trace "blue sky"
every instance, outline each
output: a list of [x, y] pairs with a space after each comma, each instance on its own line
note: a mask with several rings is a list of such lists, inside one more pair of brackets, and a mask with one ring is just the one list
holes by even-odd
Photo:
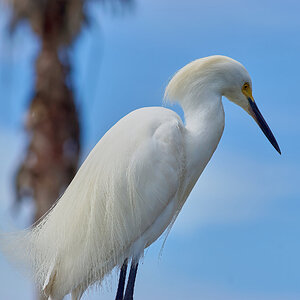
[[[287, 300], [300, 299], [300, 242], [299, 139], [300, 127], [299, 120], [300, 106], [299, 99], [300, 5], [298, 1], [250, 1], [228, 0], [198, 1], [194, 0], [180, 1], [169, 0], [159, 1], [136, 0], [136, 4], [132, 10], [116, 16], [94, 5], [88, 8], [92, 19], [90, 27], [83, 30], [71, 53], [74, 64], [73, 82], [76, 87], [76, 100], [80, 109], [83, 132], [83, 159], [105, 132], [122, 117], [134, 109], [145, 106], [161, 105], [164, 87], [174, 72], [193, 59], [215, 54], [227, 55], [242, 62], [252, 76], [254, 97], [277, 139], [282, 151], [282, 157], [276, 153], [253, 120], [238, 107], [224, 99], [226, 118], [225, 132], [215, 154], [200, 179], [173, 227], [163, 251], [163, 256], [159, 258], [161, 242], [157, 242], [148, 250], [138, 274], [135, 299], [176, 299], [235, 300], [240, 299]], [[8, 12], [1, 6], [0, 14], [0, 158], [2, 167], [0, 171], [0, 218], [1, 229], [16, 221], [18, 227], [25, 226], [30, 218], [32, 206], [28, 202], [17, 221], [8, 211], [12, 198], [11, 186], [14, 169], [24, 152], [25, 138], [22, 127], [25, 109], [33, 87], [34, 77], [33, 62], [39, 45], [26, 26], [21, 26], [15, 36], [9, 41], [4, 30]], [[0, 294], [3, 299], [31, 299], [32, 291], [31, 284], [19, 274], [0, 255]], [[112, 286], [108, 285], [103, 292], [92, 291], [83, 299], [113, 299], [116, 281], [114, 277]], [[174, 107], [180, 114], [180, 108]]]

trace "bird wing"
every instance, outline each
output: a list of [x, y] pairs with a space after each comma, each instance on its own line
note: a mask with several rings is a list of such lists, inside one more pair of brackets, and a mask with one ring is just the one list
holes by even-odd
[[[108, 148], [97, 153], [108, 153], [108, 157], [104, 160], [111, 163], [104, 168], [105, 180], [101, 174], [98, 181], [101, 186], [98, 190], [100, 194], [95, 200], [95, 205], [99, 207], [93, 210], [94, 214], [92, 224], [98, 223], [95, 228], [105, 228], [102, 238], [108, 243], [105, 248], [117, 253], [121, 248], [123, 252], [129, 251], [134, 252], [143, 250], [146, 245], [157, 238], [171, 221], [176, 209], [174, 204], [172, 211], [156, 224], [155, 229], [145, 237], [148, 240], [140, 240], [144, 233], [149, 230], [174, 198], [182, 185], [184, 169], [185, 170], [184, 127], [178, 115], [171, 111], [163, 108], [149, 108], [138, 110], [129, 115], [112, 129], [104, 142]], [[139, 239], [140, 249], [132, 249], [134, 244]], [[111, 257], [117, 256], [113, 253]], [[103, 170], [98, 170], [102, 174]], [[117, 257], [121, 257], [118, 252]]]
[[[142, 243], [149, 244], [158, 238], [170, 222], [180, 204], [176, 200], [183, 182], [185, 167], [184, 127], [178, 116], [173, 113], [166, 118], [160, 118], [158, 124], [154, 121], [152, 130], [144, 139], [132, 154], [127, 170], [128, 178], [128, 199], [131, 203], [125, 203], [124, 210], [127, 224], [127, 228], [135, 229], [135, 238], [143, 235], [145, 231], [151, 229], [150, 235], [144, 236], [144, 240], [140, 241], [143, 250], [145, 245]], [[169, 213], [160, 218], [167, 208], [172, 200], [173, 204], [172, 208]]]

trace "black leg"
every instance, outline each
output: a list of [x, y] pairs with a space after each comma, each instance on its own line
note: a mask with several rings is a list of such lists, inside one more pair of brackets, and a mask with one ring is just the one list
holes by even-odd
[[128, 259], [125, 259], [125, 260], [122, 266], [120, 271], [120, 275], [119, 279], [118, 288], [115, 300], [123, 300], [124, 289], [125, 285], [126, 273], [127, 273]]
[[123, 300], [133, 300], [134, 287], [137, 271], [138, 267], [138, 263], [136, 263], [133, 261], [132, 260], [129, 276], [125, 293], [124, 298]]

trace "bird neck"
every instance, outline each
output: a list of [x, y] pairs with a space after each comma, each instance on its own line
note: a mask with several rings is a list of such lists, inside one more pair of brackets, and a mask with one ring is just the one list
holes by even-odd
[[215, 130], [219, 131], [223, 131], [225, 118], [224, 117], [224, 111], [222, 101], [222, 96], [217, 93], [207, 91], [200, 93], [198, 93], [195, 95], [191, 95], [192, 99], [189, 101], [186, 100], [182, 106], [184, 113], [186, 128], [190, 133], [196, 136], [203, 135], [203, 133], [211, 133]]
[[187, 147], [187, 162], [192, 172], [190, 175], [196, 180], [197, 180], [216, 149], [222, 135], [225, 123], [224, 111], [222, 103], [221, 95], [213, 92], [205, 91], [196, 95], [198, 99], [191, 99], [191, 101], [184, 101], [184, 103], [194, 103], [191, 105], [183, 105], [187, 135], [187, 139], [186, 143]]

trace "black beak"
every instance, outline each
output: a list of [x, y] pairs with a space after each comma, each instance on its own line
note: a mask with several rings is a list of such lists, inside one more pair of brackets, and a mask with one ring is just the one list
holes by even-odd
[[250, 112], [252, 116], [263, 132], [275, 149], [276, 149], [279, 154], [281, 154], [281, 151], [277, 142], [271, 130], [260, 112], [255, 102], [250, 98], [248, 98], [249, 103], [251, 108], [251, 112]]

